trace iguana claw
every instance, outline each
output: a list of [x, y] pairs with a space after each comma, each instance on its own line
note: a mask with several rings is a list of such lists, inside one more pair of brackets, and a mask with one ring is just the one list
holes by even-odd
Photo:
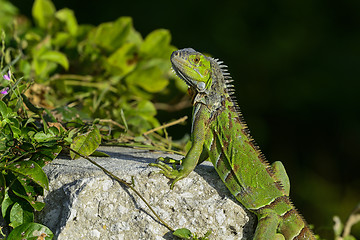
[[177, 165], [181, 165], [182, 161], [183, 160], [179, 160], [173, 159], [169, 157], [160, 157], [155, 161], [158, 162], [169, 163]]
[[[151, 166], [156, 167], [161, 169], [160, 173], [164, 175], [166, 177], [173, 180], [171, 184], [170, 188], [173, 189], [175, 183], [181, 179], [184, 178], [183, 174], [178, 170], [176, 168], [177, 163], [181, 162], [181, 160], [175, 160], [167, 157], [165, 158], [160, 157], [157, 159], [157, 163], [150, 163], [149, 166]], [[165, 163], [173, 163], [173, 167], [170, 166]]]

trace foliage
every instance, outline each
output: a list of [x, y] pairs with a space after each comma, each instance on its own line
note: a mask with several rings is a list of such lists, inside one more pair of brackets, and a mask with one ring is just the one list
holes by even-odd
[[30, 223], [25, 225], [25, 224], [20, 226], [12, 231], [9, 235], [7, 239], [20, 239], [19, 236], [21, 236], [21, 239], [32, 240], [36, 240], [40, 239], [43, 240], [50, 239], [53, 237], [53, 233], [46, 227], [40, 224], [34, 223]]
[[[81, 25], [77, 23], [74, 12], [69, 9], [57, 10], [50, 0], [35, 0], [32, 11], [34, 27], [28, 19], [18, 15], [17, 9], [8, 1], [0, 0], [2, 6], [0, 13], [6, 17], [0, 19], [1, 37], [2, 41], [0, 71], [0, 199], [2, 215], [12, 230], [7, 239], [19, 239], [20, 234], [24, 239], [51, 239], [53, 235], [48, 228], [34, 222], [34, 212], [42, 209], [45, 204], [37, 199], [49, 188], [47, 178], [42, 168], [56, 158], [58, 154], [71, 146], [75, 151], [86, 156], [96, 153], [96, 149], [103, 140], [124, 144], [138, 142], [163, 148], [171, 148], [170, 141], [158, 134], [164, 132], [156, 117], [157, 111], [153, 102], [167, 101], [161, 104], [167, 106], [169, 99], [179, 97], [175, 92], [184, 92], [171, 72], [168, 58], [175, 48], [170, 45], [171, 36], [167, 30], [160, 29], [152, 32], [144, 38], [135, 30], [130, 17], [121, 17], [113, 22], [103, 23], [98, 26]], [[71, 151], [71, 158], [76, 159], [78, 155]], [[170, 84], [173, 88], [165, 88]]]
[[197, 234], [193, 234], [190, 230], [185, 228], [181, 228], [174, 231], [173, 235], [178, 237], [182, 239], [200, 240], [208, 240], [208, 236], [211, 234], [211, 230], [210, 230], [202, 237], [198, 237]]
[[335, 240], [356, 240], [356, 238], [352, 235], [351, 234], [351, 230], [354, 225], [359, 224], [360, 220], [360, 202], [354, 209], [347, 220], [345, 225], [343, 224], [338, 216], [334, 216], [333, 218], [334, 222], [335, 223], [333, 227], [335, 238]]
[[[22, 237], [29, 237], [26, 239], [34, 239], [38, 237], [43, 237], [43, 239], [52, 239], [52, 233], [47, 227], [34, 223], [34, 211], [39, 211], [43, 209], [44, 203], [36, 199], [43, 194], [45, 189], [49, 189], [47, 176], [41, 168], [52, 161], [59, 154], [63, 147], [71, 144], [75, 146], [80, 153], [89, 155], [94, 152], [99, 145], [101, 140], [100, 133], [94, 124], [87, 124], [78, 118], [71, 122], [67, 122], [65, 127], [55, 119], [51, 112], [45, 109], [36, 107], [29, 101], [24, 93], [29, 86], [20, 79], [16, 80], [14, 75], [10, 71], [2, 77], [10, 83], [7, 91], [3, 91], [0, 102], [0, 198], [2, 215], [5, 220], [13, 230], [8, 237], [8, 239], [18, 239], [18, 233], [22, 233]], [[92, 139], [87, 138], [85, 145], [82, 136], [91, 136]]]
[[[21, 93], [25, 90], [24, 85], [18, 85], [19, 79], [13, 86], [18, 86], [15, 88], [11, 88], [0, 103], [0, 167], [1, 171], [0, 175], [1, 203], [2, 216], [8, 222], [10, 227], [14, 228], [14, 232], [23, 232], [31, 234], [37, 231], [40, 235], [43, 234], [44, 239], [51, 239], [52, 234], [50, 230], [42, 226], [43, 231], [38, 232], [39, 226], [33, 224], [34, 218], [34, 210], [39, 211], [44, 207], [44, 203], [37, 201], [37, 197], [44, 194], [44, 189], [48, 189], [48, 181], [47, 177], [41, 168], [51, 161], [58, 155], [62, 148], [57, 142], [61, 140], [67, 135], [65, 131], [54, 127], [47, 127], [46, 124], [38, 126], [36, 123], [36, 117], [42, 118], [43, 111], [33, 106], [37, 111], [33, 118], [20, 115], [25, 115], [24, 106], [24, 98], [27, 97]], [[17, 239], [13, 233], [7, 239]], [[23, 114], [18, 114], [17, 110]]]
[[[164, 101], [165, 105], [171, 99], [184, 93], [184, 88], [176, 89], [177, 84], [170, 90], [167, 86], [176, 79], [170, 70], [169, 56], [175, 49], [170, 43], [171, 37], [169, 31], [162, 29], [156, 30], [148, 34], [144, 39], [134, 28], [131, 17], [122, 17], [112, 22], [103, 23], [96, 27], [78, 24], [73, 11], [69, 9], [63, 9], [57, 10], [50, 0], [36, 0], [33, 6], [32, 13], [35, 24], [33, 28], [26, 19], [22, 19], [25, 24], [19, 24], [19, 19], [15, 16], [2, 26], [11, 26], [6, 36], [17, 36], [13, 39], [5, 39], [12, 46], [7, 48], [5, 54], [8, 63], [17, 54], [21, 54], [21, 60], [13, 71], [27, 79], [34, 79], [34, 83], [30, 88], [27, 94], [36, 105], [52, 109], [67, 105], [70, 112], [75, 107], [78, 114], [88, 119], [110, 119], [123, 125], [127, 124], [128, 130], [137, 135], [160, 125], [156, 117], [157, 111], [153, 102]], [[122, 132], [112, 131], [107, 138], [111, 139], [120, 137]]]

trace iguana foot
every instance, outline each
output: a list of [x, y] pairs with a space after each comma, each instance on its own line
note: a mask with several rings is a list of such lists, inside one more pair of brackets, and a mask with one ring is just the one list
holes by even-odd
[[156, 162], [160, 162], [172, 164], [177, 165], [181, 165], [182, 161], [182, 159], [179, 160], [173, 159], [169, 157], [164, 157], [166, 158], [160, 157], [159, 157]]
[[[187, 176], [186, 174], [184, 177], [184, 174], [181, 170], [177, 170], [175, 165], [176, 165], [179, 163], [181, 163], [181, 160], [177, 160], [169, 158], [168, 157], [164, 158], [161, 157], [157, 159], [157, 163], [150, 163], [149, 166], [151, 166], [156, 167], [161, 169], [160, 173], [162, 174], [168, 178], [173, 180], [171, 184], [170, 188], [173, 189], [175, 183], [181, 179]], [[165, 163], [173, 163], [173, 167], [170, 166]]]

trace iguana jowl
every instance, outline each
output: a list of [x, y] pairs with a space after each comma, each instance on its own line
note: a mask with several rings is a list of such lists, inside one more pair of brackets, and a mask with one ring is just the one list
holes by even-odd
[[161, 168], [164, 175], [173, 180], [171, 187], [179, 180], [184, 178], [200, 163], [208, 159], [212, 162], [220, 177], [230, 191], [242, 205], [257, 215], [258, 219], [258, 225], [255, 232], [254, 239], [271, 239], [277, 240], [284, 239], [288, 240], [295, 239], [316, 239], [304, 220], [297, 211], [289, 199], [289, 180], [281, 162], [275, 162], [270, 166], [252, 138], [234, 97], [232, 95], [234, 91], [231, 78], [222, 62], [204, 55], [190, 48], [186, 48], [172, 53], [171, 58], [172, 67], [175, 72], [189, 87], [193, 100], [192, 130], [191, 131], [192, 145], [181, 165], [178, 169], [174, 169], [162, 162], [172, 160], [168, 158], [151, 165]]

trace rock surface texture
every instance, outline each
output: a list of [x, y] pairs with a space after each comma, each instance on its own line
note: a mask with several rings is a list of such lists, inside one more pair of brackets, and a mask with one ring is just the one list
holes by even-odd
[[[44, 198], [45, 208], [37, 214], [37, 220], [51, 229], [58, 240], [83, 239], [87, 240], [98, 239], [110, 240], [127, 239], [135, 240], [140, 239], [175, 239], [169, 230], [157, 221], [148, 208], [137, 195], [111, 178], [98, 168], [83, 158], [73, 160], [59, 157], [44, 168], [49, 179], [50, 187]], [[154, 153], [150, 151], [119, 147], [102, 147], [98, 149], [112, 157], [93, 157], [95, 161], [114, 174], [128, 182], [134, 181], [135, 187], [148, 201], [165, 222], [175, 229], [185, 227], [201, 236], [212, 228], [210, 239], [251, 239], [254, 228], [255, 218], [245, 210], [232, 196], [218, 176], [211, 163], [204, 163], [197, 167], [187, 178], [177, 182], [173, 190], [169, 188], [169, 181], [162, 175], [158, 173], [158, 169], [148, 166], [148, 164], [155, 161], [158, 156], [172, 156], [162, 153]], [[179, 160], [182, 156], [176, 156]]]

